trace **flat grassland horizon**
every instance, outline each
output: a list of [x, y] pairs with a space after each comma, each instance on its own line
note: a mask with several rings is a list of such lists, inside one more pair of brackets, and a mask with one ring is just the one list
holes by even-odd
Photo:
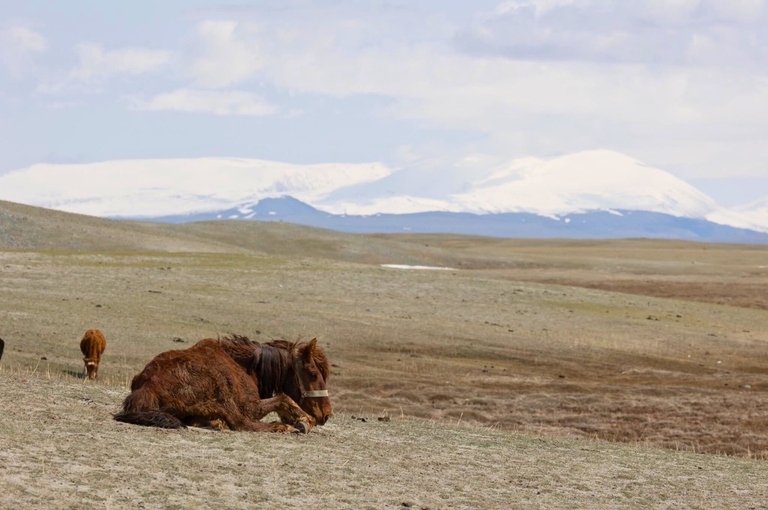
[[[542, 508], [575, 506], [599, 508], [683, 506], [709, 508], [703, 494], [718, 507], [758, 506], [766, 500], [768, 353], [766, 247], [649, 240], [587, 241], [489, 239], [447, 235], [349, 235], [279, 223], [221, 222], [175, 225], [109, 221], [0, 202], [0, 335], [6, 342], [0, 375], [5, 391], [0, 427], [14, 454], [0, 454], [0, 473], [12, 489], [8, 501], [45, 501], [45, 487], [25, 492], [23, 473], [54, 455], [46, 471], [63, 473], [73, 452], [61, 447], [61, 441], [89, 442], [77, 432], [78, 419], [87, 425], [87, 437], [131, 437], [140, 450], [109, 449], [142, 459], [153, 442], [183, 441], [186, 449], [220, 441], [225, 452], [255, 441], [282, 451], [289, 447], [280, 438], [244, 438], [242, 434], [170, 433], [112, 423], [131, 377], [159, 352], [186, 347], [203, 338], [235, 333], [260, 341], [318, 337], [334, 366], [329, 386], [336, 415], [328, 426], [292, 444], [322, 443], [333, 460], [367, 474], [360, 480], [349, 474], [349, 501], [339, 506], [380, 508], [405, 502], [436, 508], [506, 508], [505, 500]], [[423, 455], [442, 459], [429, 466], [415, 459], [389, 467], [399, 481], [365, 470], [364, 465], [387, 466], [371, 452], [391, 451], [400, 436], [423, 443]], [[108, 339], [98, 383], [83, 382], [79, 338], [90, 327], [100, 328]], [[432, 468], [444, 474], [446, 484], [464, 487], [446, 492], [407, 480]], [[500, 470], [491, 487], [469, 486], [473, 471]], [[303, 495], [264, 500], [266, 506], [302, 506]], [[448, 271], [393, 269], [381, 263], [450, 267]], [[575, 473], [570, 481], [556, 467], [558, 455]], [[163, 454], [158, 472], [182, 465]], [[20, 425], [31, 419], [43, 422], [39, 435]], [[78, 470], [104, 470], [81, 458]], [[604, 478], [587, 475], [596, 461]], [[482, 442], [480, 450], [462, 446], [464, 440]], [[226, 503], [233, 507], [255, 501], [246, 497]], [[536, 474], [536, 455], [549, 470]], [[589, 451], [614, 452], [598, 461]], [[369, 503], [359, 498], [367, 486], [372, 490]], [[531, 465], [521, 470], [520, 448]], [[675, 477], [691, 468], [685, 484]], [[652, 460], [632, 467], [632, 457]], [[77, 491], [71, 488], [71, 504], [77, 506]], [[102, 492], [104, 504], [119, 503]], [[142, 493], [150, 507], [159, 500]], [[649, 465], [660, 479], [648, 479]], [[328, 490], [339, 497], [342, 485]], [[602, 440], [629, 444], [614, 447]]]

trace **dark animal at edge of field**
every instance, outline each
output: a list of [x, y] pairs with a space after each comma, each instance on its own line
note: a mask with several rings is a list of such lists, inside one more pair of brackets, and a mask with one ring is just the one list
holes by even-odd
[[83, 360], [85, 365], [84, 369], [88, 379], [98, 379], [98, 369], [101, 358], [106, 346], [106, 340], [102, 332], [97, 329], [88, 329], [80, 343], [80, 350], [84, 356]]
[[1, 361], [4, 349], [4, 342], [0, 337], [0, 359]]
[[[318, 346], [316, 338], [307, 343], [277, 340], [262, 344], [237, 335], [218, 339], [203, 339], [188, 349], [170, 351], [159, 354], [131, 382], [131, 394], [124, 400], [123, 411], [114, 416], [117, 421], [166, 428], [178, 428], [186, 426], [215, 427], [246, 431], [299, 432], [308, 433], [315, 424], [323, 425], [330, 418], [332, 411], [326, 385], [331, 370], [323, 349]], [[275, 411], [283, 422], [264, 423], [258, 420]]]

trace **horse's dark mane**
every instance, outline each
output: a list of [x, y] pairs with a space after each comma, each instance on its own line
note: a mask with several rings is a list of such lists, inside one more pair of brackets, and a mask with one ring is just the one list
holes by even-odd
[[327, 383], [330, 376], [330, 365], [327, 358], [324, 350], [320, 347], [316, 347], [313, 352], [313, 358], [316, 365], [320, 371], [323, 377], [323, 380]]
[[[316, 347], [313, 352], [313, 359], [324, 379], [326, 383], [330, 375], [330, 365], [328, 361], [324, 350], [320, 347]], [[303, 345], [305, 345], [305, 342], [295, 341], [297, 342], [292, 342], [285, 340], [274, 340], [267, 343], [266, 345], [272, 345], [281, 349], [285, 349], [289, 352], [294, 352]]]
[[253, 367], [257, 366], [261, 351], [259, 343], [251, 341], [248, 337], [233, 334], [228, 336], [218, 338], [217, 341], [232, 359], [248, 371], [255, 371]]
[[259, 387], [259, 393], [262, 398], [268, 398], [274, 396], [280, 389], [284, 388], [287, 376], [291, 368], [291, 351], [279, 348], [268, 344], [262, 345], [260, 359], [255, 366]]
[[251, 341], [248, 337], [240, 335], [232, 334], [219, 339], [218, 338], [219, 342], [227, 342], [235, 345], [250, 346], [248, 347], [260, 345], [256, 342]]
[[[269, 398], [273, 396], [285, 387], [286, 380], [292, 369], [293, 358], [297, 348], [301, 347], [305, 343], [282, 340], [275, 340], [262, 344], [255, 342], [244, 336], [232, 334], [217, 340], [225, 347], [234, 360], [249, 371], [256, 375], [259, 385], [259, 391], [261, 398]], [[324, 351], [319, 347], [314, 349], [314, 361], [326, 382], [330, 374], [330, 366]]]

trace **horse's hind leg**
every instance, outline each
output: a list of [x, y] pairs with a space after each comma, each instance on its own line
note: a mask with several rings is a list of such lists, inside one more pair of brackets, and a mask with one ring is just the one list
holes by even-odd
[[292, 432], [297, 431], [297, 427], [287, 424], [278, 423], [274, 424], [260, 422], [249, 414], [244, 413], [234, 405], [211, 406], [204, 403], [200, 403], [187, 409], [185, 413], [187, 417], [184, 421], [187, 425], [205, 428], [217, 428], [221, 430], [268, 432]]
[[195, 417], [186, 421], [185, 424], [192, 427], [208, 429], [215, 430], [229, 430], [229, 427], [225, 421], [220, 419], [209, 419], [201, 417]]

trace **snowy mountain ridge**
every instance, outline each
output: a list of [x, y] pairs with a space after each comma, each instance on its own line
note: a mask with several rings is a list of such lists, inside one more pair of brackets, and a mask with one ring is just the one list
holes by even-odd
[[762, 198], [744, 205], [740, 206], [734, 208], [734, 212], [759, 225], [768, 225], [768, 196]]
[[243, 158], [218, 158], [129, 160], [67, 165], [39, 164], [0, 175], [0, 199], [97, 216], [148, 218], [204, 213], [240, 208], [244, 210], [264, 199], [289, 196], [323, 211], [339, 215], [409, 214], [427, 212], [445, 212], [482, 214], [529, 213], [556, 219], [567, 215], [596, 211], [644, 211], [685, 218], [704, 219], [717, 224], [768, 232], [768, 199], [763, 214], [759, 210], [728, 210], [694, 187], [667, 172], [647, 166], [635, 159], [613, 151], [598, 150], [577, 153], [546, 160], [530, 157], [515, 159], [505, 165], [480, 172], [425, 173], [406, 169], [395, 171], [380, 163], [299, 165]]
[[124, 160], [85, 164], [38, 164], [0, 176], [0, 199], [77, 213], [107, 217], [151, 217], [209, 211], [231, 207], [235, 204], [253, 203], [265, 198], [290, 195], [309, 203], [317, 201], [333, 191], [346, 186], [378, 180], [390, 174], [391, 170], [380, 164], [334, 164], [300, 165], [241, 158], [198, 158], [190, 159]]

